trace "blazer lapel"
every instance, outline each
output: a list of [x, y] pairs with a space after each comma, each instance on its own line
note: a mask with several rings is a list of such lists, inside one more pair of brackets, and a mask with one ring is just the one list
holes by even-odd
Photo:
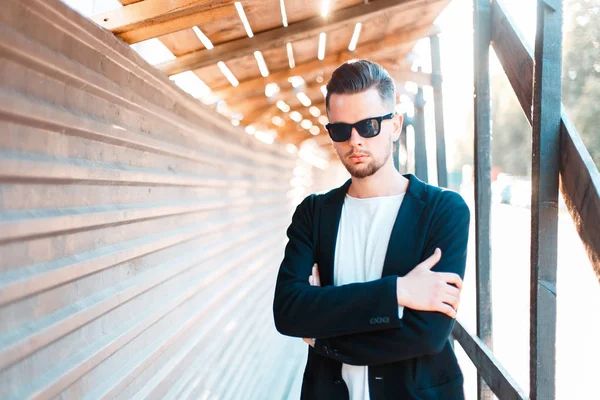
[[420, 234], [419, 225], [420, 216], [425, 206], [424, 198], [426, 187], [424, 183], [411, 174], [405, 175], [409, 180], [409, 185], [403, 200], [392, 230], [386, 254], [382, 272], [382, 277], [392, 275], [398, 275], [403, 276], [415, 267], [418, 263], [420, 255], [414, 251], [418, 248], [419, 240], [423, 239]]
[[319, 243], [318, 255], [319, 265], [318, 263], [322, 286], [333, 285], [333, 272], [335, 252], [337, 237], [343, 204], [348, 188], [352, 182], [350, 178], [344, 185], [335, 190], [329, 198], [324, 203], [320, 210]]

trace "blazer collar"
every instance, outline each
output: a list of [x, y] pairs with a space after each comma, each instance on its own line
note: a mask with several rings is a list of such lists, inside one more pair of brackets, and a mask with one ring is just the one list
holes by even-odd
[[[405, 178], [409, 179], [409, 184], [393, 227], [384, 263], [382, 277], [398, 272], [400, 256], [409, 253], [414, 246], [416, 232], [420, 215], [426, 204], [427, 185], [412, 174], [404, 174]], [[350, 178], [344, 184], [327, 195], [320, 212], [319, 241], [318, 252], [319, 270], [323, 285], [333, 285], [333, 279], [335, 250], [341, 213], [345, 197], [352, 181]]]

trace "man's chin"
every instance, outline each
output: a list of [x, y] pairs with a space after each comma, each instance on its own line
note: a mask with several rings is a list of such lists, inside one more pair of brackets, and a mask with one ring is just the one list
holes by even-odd
[[357, 168], [354, 166], [350, 167], [346, 166], [347, 171], [348, 171], [353, 178], [362, 179], [371, 176], [375, 171], [370, 170], [372, 169], [367, 165]]

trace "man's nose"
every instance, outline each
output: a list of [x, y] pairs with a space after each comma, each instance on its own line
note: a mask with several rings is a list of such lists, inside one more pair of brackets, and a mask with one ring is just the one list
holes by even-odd
[[351, 135], [349, 139], [349, 145], [354, 146], [362, 146], [364, 143], [364, 137], [360, 136], [355, 127], [353, 127], [351, 131]]

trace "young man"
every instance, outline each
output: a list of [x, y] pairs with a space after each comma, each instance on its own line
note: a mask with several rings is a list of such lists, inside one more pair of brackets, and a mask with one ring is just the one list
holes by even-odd
[[334, 72], [327, 86], [326, 106], [330, 122], [327, 127], [334, 149], [352, 177], [344, 185], [323, 195], [307, 197], [297, 208], [287, 232], [289, 240], [277, 278], [273, 308], [276, 328], [281, 334], [303, 338], [310, 346], [302, 387], [302, 399], [351, 400], [424, 399], [446, 400], [463, 399], [463, 378], [453, 350], [448, 339], [454, 322], [464, 275], [470, 215], [468, 207], [457, 193], [426, 184], [412, 175], [401, 175], [394, 167], [391, 155], [393, 141], [398, 140], [403, 118], [395, 113], [395, 85], [385, 70], [377, 64], [364, 60], [346, 62]]

